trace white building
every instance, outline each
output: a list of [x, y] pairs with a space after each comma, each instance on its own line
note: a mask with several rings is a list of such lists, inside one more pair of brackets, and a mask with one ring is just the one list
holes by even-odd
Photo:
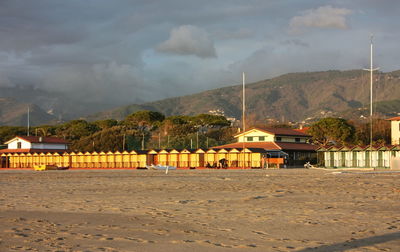
[[395, 117], [387, 119], [387, 120], [391, 121], [391, 144], [394, 145], [399, 145], [400, 143], [400, 115], [399, 117]]
[[35, 152], [62, 152], [68, 150], [69, 141], [64, 140], [59, 138], [51, 137], [29, 136], [17, 136], [12, 139], [6, 142], [8, 148], [6, 149], [0, 150], [0, 152], [5, 153], [14, 153]]
[[226, 149], [233, 148], [237, 149], [246, 148], [257, 148], [276, 153], [277, 152], [284, 152], [287, 156], [285, 165], [295, 167], [302, 167], [307, 161], [316, 162], [316, 152], [317, 146], [307, 143], [311, 136], [305, 133], [307, 129], [299, 130], [287, 128], [263, 128], [255, 127], [243, 132], [242, 132], [234, 136], [238, 142], [212, 147], [214, 149]]

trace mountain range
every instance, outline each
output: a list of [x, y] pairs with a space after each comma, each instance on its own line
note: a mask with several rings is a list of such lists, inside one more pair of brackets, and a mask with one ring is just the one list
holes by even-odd
[[[370, 92], [370, 80], [368, 72], [360, 70], [332, 71], [292, 73], [273, 78], [252, 83], [246, 85], [246, 113], [247, 117], [257, 121], [264, 121], [268, 119], [277, 119], [281, 121], [309, 121], [328, 116], [334, 116], [355, 119], [369, 116]], [[134, 104], [108, 109], [111, 105], [87, 103], [80, 101], [75, 101], [65, 97], [61, 94], [51, 93], [38, 89], [17, 87], [11, 88], [0, 88], [0, 125], [24, 125], [25, 121], [20, 118], [26, 118], [26, 110], [27, 104], [31, 104], [33, 110], [37, 113], [32, 115], [32, 125], [57, 123], [63, 120], [70, 120], [76, 118], [83, 118], [91, 121], [111, 118], [121, 119], [138, 110], [151, 110], [161, 112], [167, 116], [174, 115], [193, 115], [203, 113], [217, 112], [240, 120], [242, 112], [242, 85], [234, 85], [228, 87], [220, 88], [189, 95], [140, 104]], [[380, 72], [374, 75], [373, 103], [375, 111], [382, 117], [397, 115], [400, 111], [400, 70], [386, 73]]]
[[[268, 119], [275, 119], [281, 121], [309, 121], [328, 116], [333, 116], [355, 119], [369, 116], [370, 92], [370, 80], [368, 72], [361, 70], [350, 70], [348, 71], [334, 71], [291, 73], [274, 78], [260, 81], [246, 85], [246, 116], [258, 121], [264, 121]], [[92, 115], [87, 119], [96, 120], [109, 118], [122, 119], [127, 115], [139, 110], [151, 110], [158, 111], [167, 115], [193, 115], [217, 110], [223, 111], [225, 116], [240, 119], [242, 112], [242, 85], [236, 85], [207, 91], [191, 95], [166, 99], [149, 103], [128, 105], [105, 111]], [[374, 109], [381, 117], [396, 115], [400, 110], [400, 70], [387, 73], [376, 74], [374, 79], [373, 100]]]

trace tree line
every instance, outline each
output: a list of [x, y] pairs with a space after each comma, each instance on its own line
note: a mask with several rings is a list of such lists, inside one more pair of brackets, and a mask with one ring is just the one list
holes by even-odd
[[[313, 124], [311, 126], [307, 133], [312, 136], [312, 140], [315, 144], [322, 145], [369, 145], [371, 142], [371, 122], [360, 122], [348, 120], [341, 118], [324, 118]], [[373, 117], [372, 122], [372, 144], [374, 145], [391, 144], [391, 126], [390, 121]]]
[[[231, 122], [222, 116], [206, 114], [201, 114], [194, 116], [173, 116], [165, 117], [162, 113], [151, 111], [139, 111], [129, 115], [123, 120], [119, 121], [112, 119], [101, 120], [90, 122], [81, 119], [77, 120], [73, 120], [59, 125], [43, 125], [31, 128], [29, 134], [36, 136], [50, 136], [62, 138], [71, 142], [70, 149], [76, 151], [126, 151], [145, 149], [200, 148], [204, 148], [232, 142], [237, 129], [231, 127]], [[27, 127], [0, 126], [0, 140], [2, 144], [17, 135], [27, 135]]]
[[[74, 151], [127, 151], [145, 149], [162, 149], [205, 148], [235, 142], [234, 136], [238, 131], [237, 127], [232, 127], [230, 122], [223, 116], [204, 114], [193, 116], [178, 115], [166, 117], [162, 113], [151, 111], [139, 111], [129, 115], [123, 120], [119, 121], [112, 119], [101, 120], [90, 122], [83, 120], [74, 120], [58, 125], [43, 125], [30, 128], [30, 135], [59, 137], [68, 140], [71, 144], [70, 149]], [[340, 118], [324, 118], [312, 124], [307, 132], [312, 138], [311, 142], [318, 145], [340, 144], [357, 145], [370, 145], [370, 123], [362, 123]], [[374, 118], [373, 123], [373, 144], [390, 144], [390, 121]], [[0, 142], [4, 143], [17, 135], [27, 135], [27, 127], [0, 126]], [[291, 127], [283, 124], [269, 125], [265, 124], [266, 127]]]

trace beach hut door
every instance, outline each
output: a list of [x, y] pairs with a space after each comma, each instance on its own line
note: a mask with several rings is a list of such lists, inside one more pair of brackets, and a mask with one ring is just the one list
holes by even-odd
[[199, 167], [205, 167], [205, 166], [204, 159], [205, 161], [204, 156], [206, 154], [203, 153], [199, 153], [199, 165], [198, 163]]
[[0, 157], [1, 158], [0, 161], [0, 167], [3, 168], [9, 168], [5, 166], [8, 164], [7, 163], [7, 158], [9, 157]]
[[158, 164], [157, 155], [155, 154], [148, 154], [147, 157], [147, 165], [156, 165]]

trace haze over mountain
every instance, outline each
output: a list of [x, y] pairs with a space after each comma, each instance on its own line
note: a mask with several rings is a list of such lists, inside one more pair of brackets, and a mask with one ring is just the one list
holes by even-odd
[[39, 124], [53, 124], [59, 122], [70, 120], [85, 116], [107, 109], [114, 107], [105, 101], [101, 103], [95, 102], [87, 102], [86, 100], [77, 98], [60, 92], [50, 92], [33, 86], [19, 85], [21, 86], [9, 87], [0, 87], [0, 125], [26, 125], [27, 112], [29, 107], [32, 113], [39, 112], [31, 115], [32, 125]]
[[[352, 70], [348, 71], [334, 71], [291, 73], [274, 78], [246, 84], [246, 115], [253, 120], [264, 121], [268, 118], [289, 121], [302, 121], [331, 116], [338, 116], [357, 120], [361, 115], [369, 116], [369, 73], [361, 70]], [[242, 111], [242, 84], [230, 86], [206, 91], [194, 94], [140, 104], [132, 104], [111, 109], [109, 104], [91, 103], [83, 100], [76, 100], [58, 93], [49, 93], [39, 89], [23, 87], [13, 88], [0, 88], [0, 112], [0, 125], [26, 125], [27, 112], [28, 104], [31, 110], [31, 125], [52, 124], [72, 119], [83, 118], [90, 120], [113, 119], [121, 119], [138, 110], [148, 110], [159, 111], [167, 116], [174, 115], [193, 115], [203, 113], [208, 113], [212, 110], [224, 110], [225, 116], [240, 119]], [[375, 74], [374, 93], [374, 110], [382, 117], [395, 115], [400, 112], [400, 71]]]
[[[370, 92], [369, 73], [361, 70], [353, 70], [349, 71], [335, 71], [292, 73], [246, 85], [246, 114], [256, 120], [262, 121], [268, 118], [280, 119], [284, 118], [287, 121], [301, 121], [313, 118], [320, 118], [328, 116], [339, 116], [356, 119], [362, 115], [369, 116]], [[134, 104], [102, 112], [89, 117], [90, 120], [94, 120], [110, 118], [121, 119], [133, 112], [144, 109], [158, 111], [168, 115], [192, 115], [202, 113], [207, 113], [211, 110], [223, 110], [226, 116], [240, 119], [242, 111], [242, 85], [236, 85], [207, 91], [191, 95], [167, 99], [138, 105]], [[382, 116], [395, 114], [400, 112], [400, 71], [381, 73], [375, 76], [374, 93], [374, 110], [378, 111]]]

